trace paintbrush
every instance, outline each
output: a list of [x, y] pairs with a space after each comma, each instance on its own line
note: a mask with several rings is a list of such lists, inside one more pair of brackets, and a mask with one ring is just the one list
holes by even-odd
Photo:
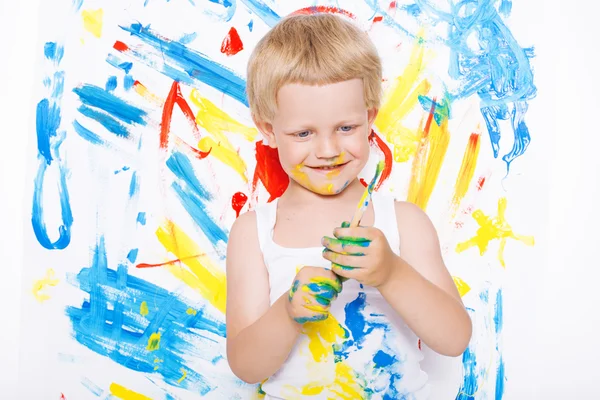
[[374, 176], [370, 183], [366, 188], [359, 202], [355, 213], [350, 223], [350, 227], [356, 227], [358, 226], [369, 203], [371, 199], [371, 196], [378, 179], [380, 176], [385, 166], [385, 161], [380, 161], [377, 165], [376, 171]]

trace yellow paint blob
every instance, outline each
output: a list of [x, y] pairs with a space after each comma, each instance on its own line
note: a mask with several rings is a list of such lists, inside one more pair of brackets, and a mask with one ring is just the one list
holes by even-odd
[[145, 317], [146, 316], [150, 313], [149, 312], [148, 306], [146, 301], [143, 301], [140, 306], [140, 314]]
[[462, 297], [468, 293], [471, 289], [469, 285], [463, 280], [459, 277], [453, 276], [453, 280], [458, 290], [461, 297]]
[[180, 371], [182, 372], [182, 376], [179, 380], [178, 378], [177, 384], [178, 383], [184, 382], [182, 381], [185, 380], [187, 376], [187, 371], [185, 369], [181, 368]]
[[511, 226], [505, 218], [505, 213], [507, 205], [507, 199], [503, 197], [498, 200], [498, 212], [496, 217], [491, 218], [485, 215], [482, 210], [476, 210], [471, 214], [479, 226], [475, 236], [468, 240], [457, 244], [456, 251], [458, 253], [462, 252], [472, 247], [478, 246], [481, 256], [485, 254], [488, 248], [489, 243], [493, 240], [500, 240], [498, 255], [498, 259], [503, 268], [505, 267], [504, 250], [508, 238], [519, 241], [529, 246], [533, 246], [535, 243], [534, 237], [515, 234]]
[[103, 21], [103, 12], [102, 8], [97, 10], [83, 10], [82, 13], [83, 22], [85, 30], [86, 30], [95, 36], [95, 37], [100, 38], [102, 33]]
[[152, 400], [151, 398], [129, 389], [123, 386], [119, 385], [113, 382], [110, 386], [110, 391], [111, 395], [118, 398], [122, 400]]
[[188, 308], [186, 311], [187, 314], [190, 315], [194, 316], [197, 315], [197, 311], [191, 308]]
[[[167, 220], [163, 225], [157, 229], [156, 234], [159, 241], [164, 247], [168, 251], [181, 261], [181, 263], [169, 264], [166, 268], [176, 277], [198, 292], [217, 309], [225, 314], [226, 300], [226, 283], [224, 271], [211, 260], [181, 228], [171, 221]], [[182, 263], [188, 268], [186, 269], [180, 264]]]
[[337, 342], [338, 339], [344, 339], [348, 337], [348, 333], [340, 323], [330, 314], [329, 314], [328, 318], [322, 321], [304, 323], [303, 328], [303, 333], [309, 337], [309, 349], [315, 362], [324, 361], [333, 355], [333, 344]]
[[151, 334], [151, 335], [148, 341], [148, 343], [146, 349], [149, 351], [154, 351], [159, 349], [160, 347], [161, 334], [159, 332]]
[[50, 296], [42, 292], [46, 287], [51, 286], [53, 287], [59, 285], [59, 280], [55, 278], [55, 271], [51, 268], [46, 271], [45, 277], [34, 282], [32, 292], [37, 301], [41, 303], [45, 301], [50, 299]]
[[221, 141], [217, 142], [212, 138], [207, 136], [201, 139], [198, 145], [199, 151], [206, 152], [210, 151], [210, 156], [214, 157], [237, 172], [246, 184], [248, 180], [246, 174], [246, 164], [238, 152], [226, 144], [229, 142]]

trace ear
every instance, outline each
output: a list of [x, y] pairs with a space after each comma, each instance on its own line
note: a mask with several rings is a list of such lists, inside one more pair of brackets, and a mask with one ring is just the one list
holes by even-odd
[[272, 124], [268, 122], [262, 121], [257, 120], [253, 118], [255, 125], [262, 135], [267, 142], [268, 146], [274, 149], [277, 148], [275, 137], [273, 130]]

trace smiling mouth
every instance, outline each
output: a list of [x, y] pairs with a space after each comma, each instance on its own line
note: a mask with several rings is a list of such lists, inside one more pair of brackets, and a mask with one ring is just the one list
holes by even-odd
[[348, 162], [345, 163], [327, 166], [310, 166], [309, 168], [316, 171], [323, 172], [330, 172], [335, 171], [342, 168], [344, 166], [348, 164]]

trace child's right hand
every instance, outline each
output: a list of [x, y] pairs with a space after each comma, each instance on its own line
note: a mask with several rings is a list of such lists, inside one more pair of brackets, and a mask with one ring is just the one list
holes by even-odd
[[318, 267], [304, 266], [296, 275], [289, 293], [287, 307], [288, 313], [293, 320], [300, 324], [324, 320], [328, 318], [331, 301], [333, 301], [342, 290], [342, 284], [338, 276], [328, 269]]

